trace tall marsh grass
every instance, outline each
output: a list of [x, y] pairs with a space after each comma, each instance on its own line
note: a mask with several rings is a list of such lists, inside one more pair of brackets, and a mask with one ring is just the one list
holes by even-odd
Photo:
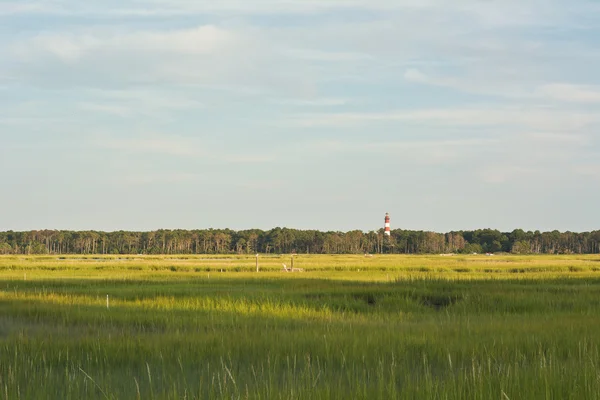
[[[431, 257], [386, 257], [360, 265], [361, 272], [352, 270], [365, 258], [316, 256], [299, 262], [305, 273], [283, 273], [276, 270], [261, 272], [206, 272], [207, 264], [198, 257], [187, 257], [179, 262], [173, 257], [117, 260], [108, 260], [29, 258], [0, 258], [0, 399], [404, 399], [600, 399], [600, 280], [592, 269], [597, 262], [593, 257], [509, 257], [492, 260], [469, 257], [462, 262]], [[232, 266], [249, 260], [232, 257]], [[231, 261], [225, 257], [215, 257], [224, 265]], [[110, 295], [110, 309], [106, 308], [106, 295]], [[501, 273], [483, 271], [487, 269], [502, 269]], [[534, 271], [513, 273], [511, 269]]]

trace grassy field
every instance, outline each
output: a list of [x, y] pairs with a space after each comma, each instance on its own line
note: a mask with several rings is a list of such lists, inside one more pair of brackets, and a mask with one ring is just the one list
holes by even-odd
[[0, 399], [238, 399], [391, 399], [600, 399], [600, 256], [372, 256], [295, 256], [294, 266], [304, 272], [282, 273], [282, 262], [291, 267], [291, 256], [260, 256], [260, 272], [256, 273], [255, 258], [242, 256], [72, 256], [0, 257]]

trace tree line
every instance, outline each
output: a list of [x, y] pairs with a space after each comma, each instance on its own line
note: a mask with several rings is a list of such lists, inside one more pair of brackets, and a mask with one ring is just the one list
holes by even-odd
[[265, 231], [256, 229], [237, 231], [226, 229], [188, 230], [160, 230], [148, 232], [119, 231], [115, 232], [42, 230], [22, 232], [0, 232], [0, 254], [246, 254], [263, 253], [272, 254], [297, 253], [322, 254], [354, 254], [371, 253], [416, 254], [458, 253], [464, 254], [505, 252], [519, 254], [600, 254], [600, 231], [579, 233], [554, 231], [550, 232], [526, 231], [519, 229], [509, 232], [487, 229], [441, 233], [423, 231], [393, 230], [390, 237], [385, 236], [383, 230], [366, 232], [358, 230], [343, 232], [275, 228]]

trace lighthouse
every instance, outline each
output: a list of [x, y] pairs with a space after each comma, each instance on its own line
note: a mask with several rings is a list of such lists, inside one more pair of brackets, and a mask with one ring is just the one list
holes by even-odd
[[386, 236], [390, 236], [391, 234], [390, 216], [389, 213], [386, 213], [385, 218], [385, 229], [384, 233]]

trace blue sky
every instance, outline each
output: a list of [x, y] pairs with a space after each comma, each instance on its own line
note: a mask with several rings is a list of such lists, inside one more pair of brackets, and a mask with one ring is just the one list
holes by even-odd
[[166, 0], [0, 1], [0, 230], [57, 229], [144, 230], [163, 228], [269, 228], [277, 226], [321, 230], [379, 229], [385, 212], [391, 212], [393, 228], [445, 231], [480, 228], [582, 231], [600, 229], [600, 4], [595, 1], [520, 0], [487, 1], [397, 0], [236, 0], [202, 1]]

